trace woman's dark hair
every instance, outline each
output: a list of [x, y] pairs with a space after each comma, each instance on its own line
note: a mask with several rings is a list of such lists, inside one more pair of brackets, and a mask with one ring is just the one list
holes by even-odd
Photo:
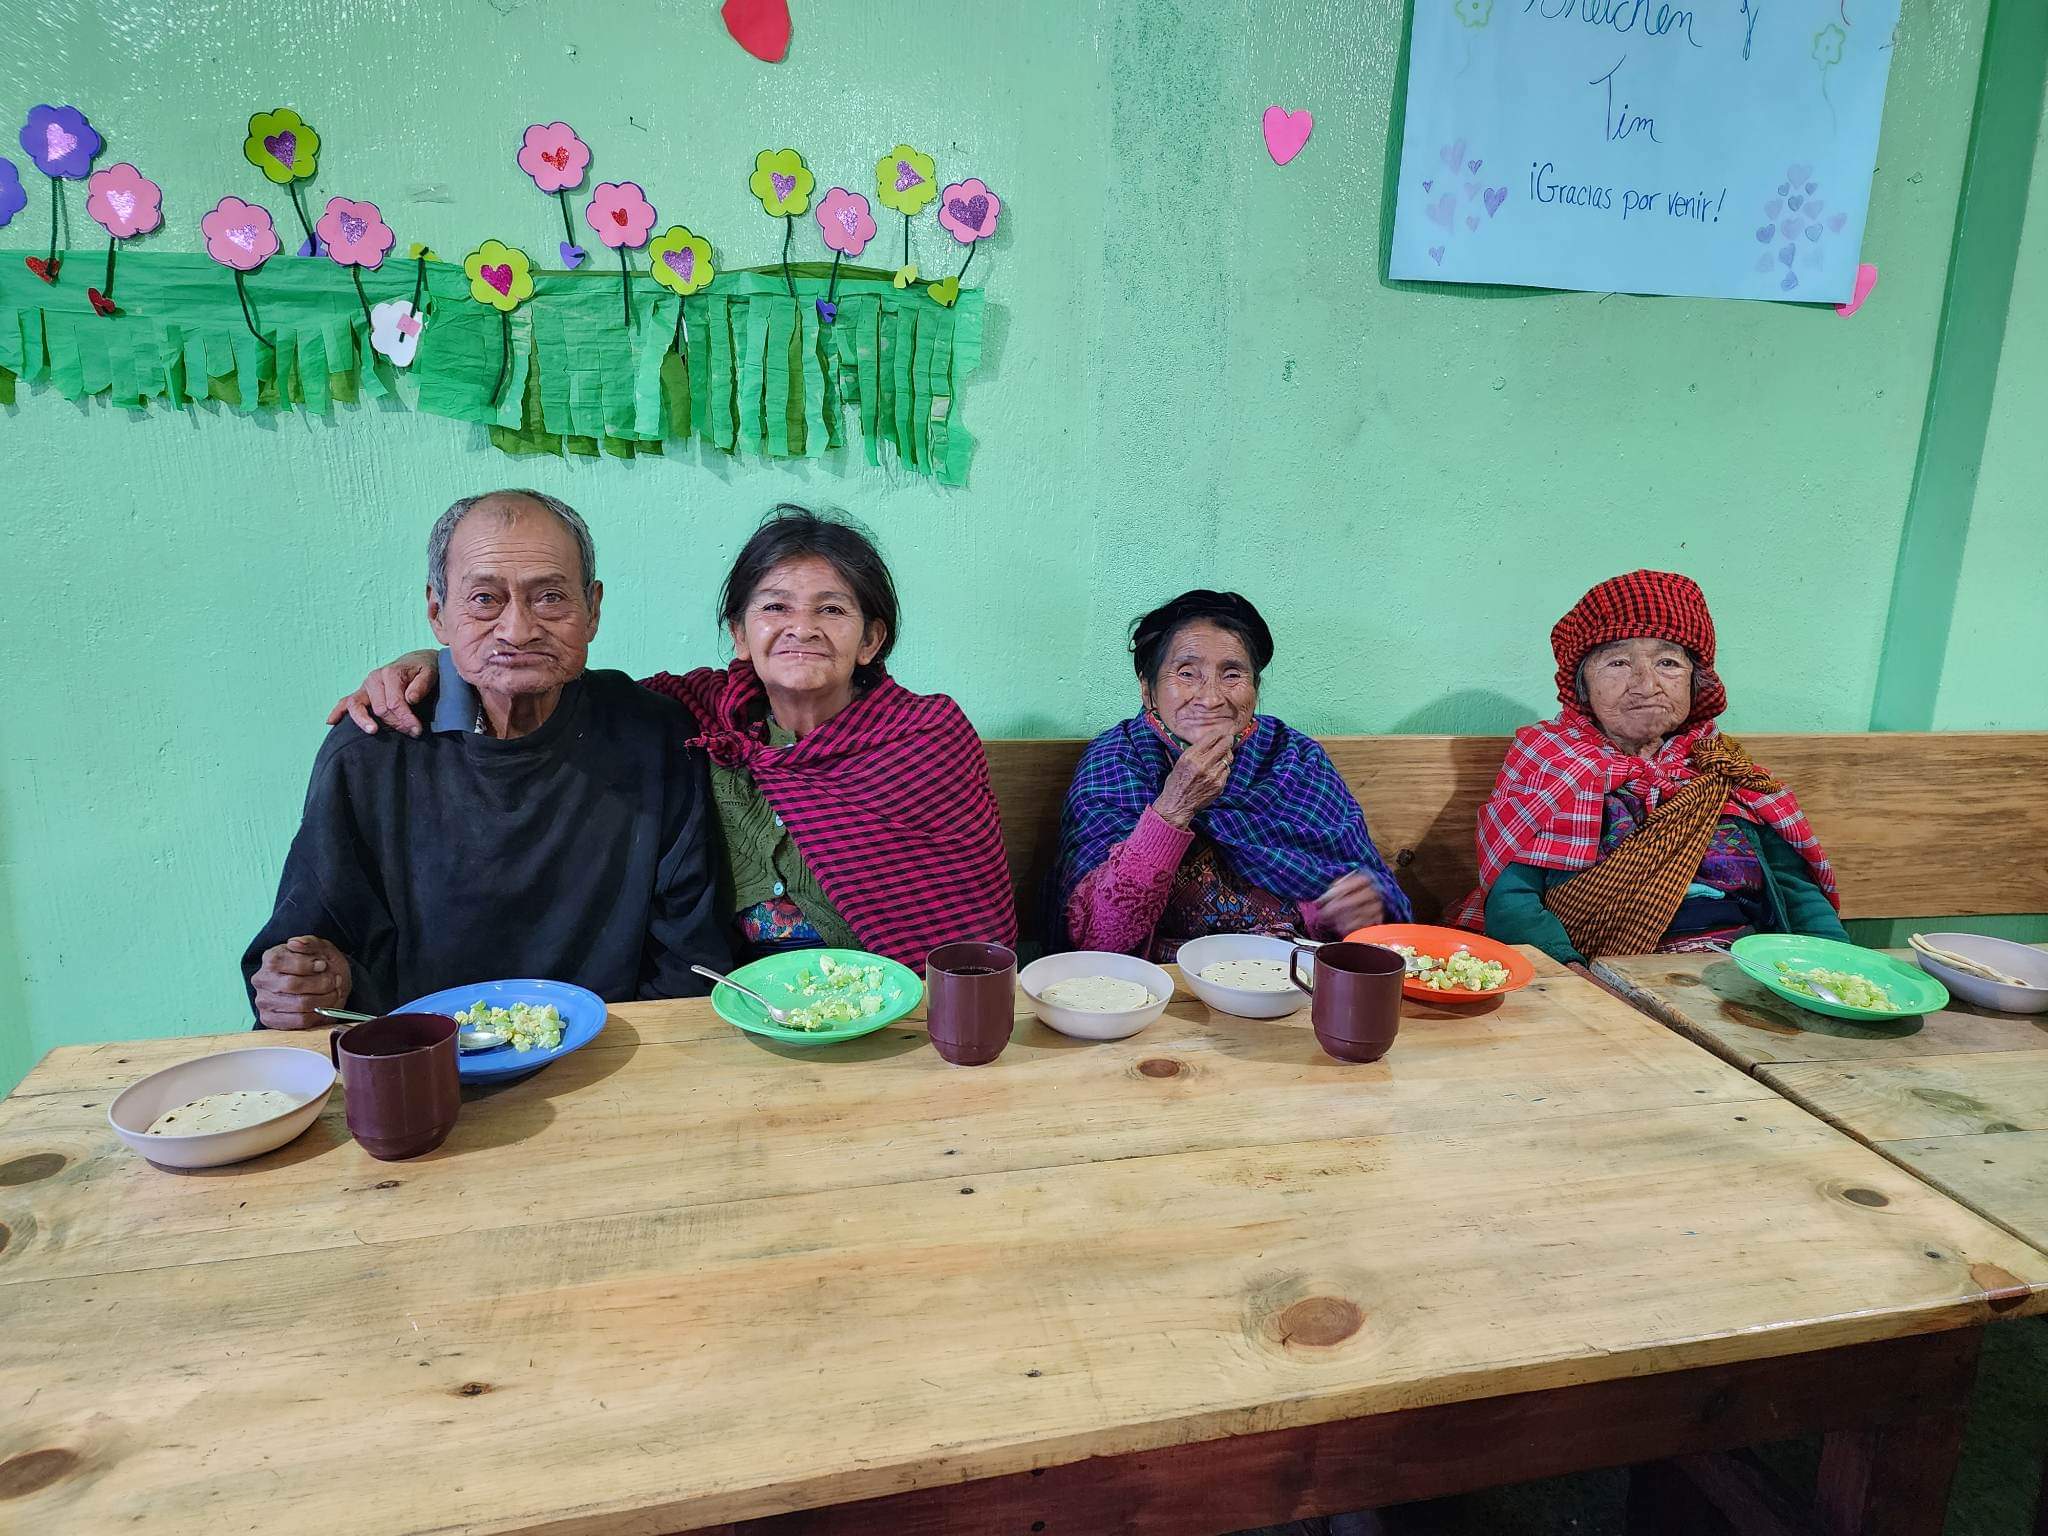
[[1254, 605], [1237, 593], [1198, 589], [1189, 591], [1133, 621], [1130, 646], [1137, 676], [1149, 685], [1155, 685], [1173, 639], [1180, 630], [1191, 623], [1206, 622], [1241, 638], [1252, 661], [1254, 685], [1274, 656], [1274, 645], [1270, 630]]
[[898, 598], [889, 568], [866, 530], [842, 512], [813, 510], [793, 503], [780, 503], [771, 510], [737, 556], [720, 593], [720, 617], [727, 626], [742, 625], [751, 596], [772, 569], [788, 560], [812, 557], [825, 560], [844, 578], [865, 623], [880, 621], [886, 630], [880, 647], [870, 662], [856, 668], [855, 681], [865, 687], [877, 678], [900, 633]]

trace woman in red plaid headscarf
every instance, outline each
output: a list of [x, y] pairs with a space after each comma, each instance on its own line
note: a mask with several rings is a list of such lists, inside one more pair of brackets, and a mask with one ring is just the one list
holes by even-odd
[[1698, 948], [1753, 932], [1792, 932], [1843, 940], [1834, 874], [1796, 798], [1715, 726], [1727, 698], [1714, 669], [1715, 631], [1700, 588], [1684, 575], [1644, 570], [1611, 579], [1590, 590], [1552, 630], [1561, 714], [1518, 731], [1478, 824], [1480, 885], [1456, 920], [1506, 942], [1533, 944], [1565, 964], [1581, 967], [1601, 955]]

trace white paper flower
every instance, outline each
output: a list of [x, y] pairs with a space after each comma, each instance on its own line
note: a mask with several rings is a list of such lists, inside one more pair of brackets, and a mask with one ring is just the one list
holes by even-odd
[[409, 301], [400, 299], [377, 304], [370, 311], [372, 322], [370, 345], [375, 352], [400, 368], [408, 367], [414, 359], [424, 321]]

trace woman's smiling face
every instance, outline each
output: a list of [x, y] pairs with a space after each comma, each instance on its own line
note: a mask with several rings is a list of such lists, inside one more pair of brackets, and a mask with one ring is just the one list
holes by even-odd
[[1257, 710], [1258, 692], [1255, 669], [1243, 638], [1205, 619], [1187, 622], [1168, 637], [1155, 677], [1141, 688], [1144, 703], [1155, 710], [1172, 734], [1190, 743], [1206, 740], [1226, 729], [1234, 734], [1250, 724]]
[[792, 695], [828, 694], [852, 690], [855, 668], [873, 659], [885, 640], [884, 625], [863, 615], [850, 583], [828, 560], [815, 556], [804, 556], [781, 562], [770, 569], [748, 597], [742, 621], [731, 626], [735, 656], [751, 664], [765, 686]]

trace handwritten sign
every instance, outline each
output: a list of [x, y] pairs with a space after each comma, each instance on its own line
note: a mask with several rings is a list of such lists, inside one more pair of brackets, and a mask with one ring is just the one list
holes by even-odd
[[1710, 297], [1840, 302], [1853, 298], [1899, 0], [1415, 0], [1391, 277]]

